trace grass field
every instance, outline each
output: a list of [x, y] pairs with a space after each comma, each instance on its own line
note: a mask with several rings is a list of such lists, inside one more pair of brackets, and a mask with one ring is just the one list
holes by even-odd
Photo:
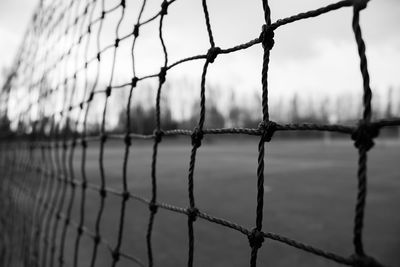
[[[334, 141], [329, 144], [318, 141], [281, 141], [277, 140], [266, 145], [264, 231], [278, 233], [323, 249], [346, 256], [352, 254], [352, 224], [356, 194], [357, 152], [351, 143], [346, 141]], [[227, 140], [214, 138], [199, 149], [195, 172], [195, 191], [196, 205], [201, 211], [253, 228], [255, 223], [257, 151], [258, 138]], [[369, 181], [364, 241], [367, 252], [389, 266], [400, 266], [400, 145], [393, 143], [381, 142], [371, 151], [368, 161]], [[250, 252], [247, 237], [236, 231], [199, 219], [195, 223], [195, 266], [249, 266]], [[187, 178], [190, 150], [190, 140], [177, 140], [165, 138], [160, 145], [157, 166], [158, 201], [188, 208]], [[188, 250], [187, 216], [160, 208], [156, 215], [153, 236], [155, 266], [186, 266]], [[149, 214], [148, 206], [131, 198], [127, 205], [122, 251], [141, 259], [146, 265], [147, 259], [145, 238]], [[341, 266], [327, 260], [271, 240], [266, 240], [259, 252], [259, 266]], [[128, 175], [130, 192], [149, 198], [151, 193], [150, 178], [152, 147], [153, 141], [133, 141], [129, 161]], [[122, 172], [123, 144], [111, 141], [106, 143], [104, 162], [107, 187], [122, 190]], [[120, 212], [121, 198], [108, 193], [101, 223], [101, 235], [115, 247]], [[98, 163], [99, 143], [89, 143], [86, 170], [90, 182], [99, 184], [100, 180]], [[100, 199], [98, 193], [88, 190], [85, 225], [93, 232]], [[93, 239], [83, 237], [79, 257], [82, 266], [87, 266], [93, 247]], [[112, 254], [101, 245], [96, 266], [109, 266]], [[71, 262], [76, 231], [69, 228], [67, 244], [67, 262]], [[76, 178], [80, 179], [81, 152], [78, 148], [75, 158]], [[80, 191], [78, 187], [74, 203], [73, 220], [78, 221], [78, 212]], [[136, 266], [131, 262], [122, 258], [118, 266]]]

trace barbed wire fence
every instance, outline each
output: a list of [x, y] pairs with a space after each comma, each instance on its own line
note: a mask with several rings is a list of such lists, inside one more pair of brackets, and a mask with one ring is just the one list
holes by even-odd
[[[367, 195], [367, 153], [373, 146], [381, 127], [400, 126], [400, 119], [387, 119], [372, 121], [371, 91], [364, 43], [359, 22], [361, 11], [367, 7], [367, 0], [345, 0], [316, 9], [272, 22], [270, 9], [267, 0], [262, 1], [265, 22], [259, 36], [245, 43], [229, 48], [219, 48], [215, 42], [206, 0], [201, 0], [209, 42], [209, 49], [203, 54], [185, 58], [170, 64], [164, 38], [163, 21], [177, 0], [162, 1], [159, 11], [148, 18], [143, 18], [147, 0], [143, 0], [140, 5], [137, 20], [130, 33], [120, 36], [119, 28], [125, 17], [126, 5], [132, 3], [122, 0], [113, 7], [106, 8], [105, 0], [41, 1], [34, 15], [21, 46], [12, 71], [2, 88], [0, 99], [1, 128], [0, 159], [2, 176], [0, 182], [0, 260], [2, 266], [64, 266], [66, 258], [72, 259], [72, 266], [79, 266], [82, 236], [91, 237], [93, 244], [90, 266], [96, 266], [99, 246], [107, 247], [112, 257], [112, 266], [116, 266], [121, 257], [140, 266], [153, 266], [152, 232], [158, 209], [187, 215], [188, 241], [187, 265], [192, 267], [195, 254], [195, 242], [194, 227], [197, 218], [238, 231], [248, 237], [250, 249], [250, 266], [256, 266], [258, 251], [267, 238], [344, 265], [366, 267], [383, 265], [368, 255], [363, 246], [363, 227], [365, 203]], [[265, 143], [270, 142], [275, 131], [329, 131], [347, 135], [353, 139], [359, 154], [357, 179], [358, 183], [353, 233], [354, 253], [350, 256], [342, 256], [263, 229], [264, 167]], [[280, 124], [270, 120], [268, 105], [268, 73], [270, 53], [274, 45], [274, 31], [290, 23], [322, 15], [346, 7], [353, 8], [352, 25], [360, 59], [360, 66], [363, 82], [363, 114], [358, 124], [353, 126], [312, 124]], [[227, 134], [259, 136], [255, 225], [249, 228], [203, 212], [195, 203], [194, 187], [196, 156], [204, 135], [223, 135]], [[262, 62], [262, 121], [257, 128], [228, 128], [208, 129], [204, 127], [206, 115], [206, 81], [208, 68], [217, 58], [261, 44], [264, 50]], [[196, 127], [191, 130], [178, 129], [163, 130], [160, 101], [163, 87], [167, 79], [168, 71], [187, 62], [196, 60], [204, 61], [200, 87], [200, 111]], [[157, 201], [157, 171], [158, 147], [164, 138], [179, 135], [191, 138], [192, 144], [187, 184], [189, 207], [179, 207]], [[127, 169], [132, 140], [150, 138], [154, 141], [151, 168], [151, 198], [147, 199], [135, 194], [129, 190]], [[147, 259], [139, 259], [134, 252], [123, 251], [121, 247], [125, 225], [126, 207], [128, 201], [137, 201], [149, 206], [149, 215], [146, 238]], [[155, 128], [153, 134], [147, 135], [132, 132], [132, 98], [137, 84], [149, 79], [158, 79], [157, 92], [155, 102]], [[143, 26], [151, 23], [158, 23], [158, 33], [164, 60], [159, 72], [145, 76], [137, 76], [135, 66], [135, 45], [140, 39], [140, 32]], [[124, 142], [124, 153], [122, 175], [122, 190], [108, 187], [104, 167], [105, 144], [110, 138]], [[126, 121], [124, 134], [109, 133], [106, 129], [108, 102], [113, 90], [119, 88], [130, 90], [126, 105]], [[100, 226], [104, 216], [104, 206], [110, 194], [120, 198], [120, 213], [116, 243], [109, 242], [102, 234]], [[114, 84], [116, 57], [120, 43], [131, 41], [132, 79], [124, 84]], [[99, 144], [98, 165], [100, 172], [100, 184], [94, 184], [87, 179], [87, 151], [91, 143]], [[99, 131], [95, 134], [89, 132], [88, 117], [95, 95], [105, 95]], [[112, 13], [120, 13], [115, 30], [115, 39], [102, 49], [100, 42], [104, 19]], [[87, 190], [99, 193], [100, 199], [93, 230], [85, 225]], [[113, 53], [110, 77], [106, 89], [99, 84], [100, 64], [107, 50]], [[78, 148], [83, 155], [78, 174], [73, 160]], [[72, 255], [66, 255], [67, 236], [74, 236]], [[90, 44], [93, 40], [96, 44], [97, 54], [93, 57], [89, 56]], [[77, 202], [79, 206], [78, 220], [72, 218], [72, 208]], [[92, 65], [95, 69], [94, 82], [90, 80], [88, 68]], [[83, 80], [83, 91], [79, 92], [77, 84]]]

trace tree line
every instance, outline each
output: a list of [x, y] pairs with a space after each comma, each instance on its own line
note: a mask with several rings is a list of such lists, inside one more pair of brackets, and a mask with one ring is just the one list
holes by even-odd
[[[270, 106], [271, 119], [280, 123], [307, 123], [330, 124], [345, 124], [349, 125], [357, 123], [362, 113], [362, 108], [361, 97], [348, 95], [340, 95], [334, 98], [330, 98], [326, 97], [318, 100], [314, 100], [309, 96], [301, 96], [297, 93], [290, 97], [282, 97], [280, 101]], [[237, 95], [232, 90], [229, 103], [221, 106], [215, 98], [209, 97], [206, 102], [206, 118], [204, 128], [211, 128], [237, 127], [252, 128], [256, 128], [262, 119], [261, 112], [261, 96], [255, 93], [252, 100], [248, 103], [244, 105], [239, 103]], [[163, 98], [160, 115], [161, 127], [164, 130], [181, 129], [192, 129], [198, 124], [200, 107], [199, 101], [194, 102], [190, 110], [190, 114], [188, 118], [180, 119], [175, 118], [171, 109], [171, 105]], [[151, 134], [156, 127], [156, 111], [154, 106], [145, 107], [139, 102], [130, 109], [130, 131], [141, 134]], [[373, 119], [377, 119], [384, 118], [388, 119], [397, 117], [400, 110], [400, 101], [394, 101], [393, 96], [393, 89], [388, 89], [387, 101], [374, 103]], [[117, 126], [114, 129], [115, 132], [124, 132], [126, 128], [127, 112], [125, 107], [119, 113]], [[400, 136], [400, 130], [396, 127], [392, 127], [384, 130], [384, 134], [390, 136]], [[316, 136], [320, 136], [324, 133], [301, 133], [301, 135]], [[299, 133], [286, 133], [282, 135], [293, 136], [298, 136]], [[394, 103], [398, 104], [397, 108]]]

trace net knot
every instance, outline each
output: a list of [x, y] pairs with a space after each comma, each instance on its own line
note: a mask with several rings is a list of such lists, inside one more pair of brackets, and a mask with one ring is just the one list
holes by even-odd
[[97, 59], [100, 63], [101, 59], [101, 54], [99, 51], [97, 54]]
[[121, 4], [122, 8], [125, 8], [126, 7], [126, 3], [125, 0], [121, 0], [120, 6]]
[[161, 67], [160, 72], [158, 76], [159, 76], [159, 80], [162, 85], [164, 83], [166, 78], [165, 79], [166, 75], [167, 69], [166, 67]]
[[207, 55], [207, 61], [211, 63], [213, 63], [216, 58], [221, 51], [221, 48], [217, 47], [212, 47], [208, 50]]
[[204, 135], [202, 130], [200, 128], [196, 127], [193, 132], [191, 136], [192, 141], [192, 145], [197, 148], [201, 146], [201, 143]]
[[355, 267], [383, 267], [383, 265], [382, 265], [373, 258], [369, 256], [365, 255], [359, 255], [355, 254], [350, 257], [353, 259]]
[[196, 221], [199, 211], [197, 208], [193, 207], [189, 208], [187, 210], [189, 220], [193, 222]]
[[271, 141], [273, 135], [276, 130], [276, 128], [277, 124], [275, 122], [271, 121], [263, 121], [258, 125], [258, 129], [262, 132], [262, 139], [264, 142], [268, 142]]
[[63, 149], [66, 150], [68, 149], [68, 146], [66, 142], [64, 142], [62, 146]]
[[137, 83], [139, 79], [137, 77], [133, 77], [131, 81], [131, 85], [132, 87], [136, 87], [137, 85]]
[[77, 233], [80, 235], [84, 234], [83, 233], [83, 229], [81, 226], [77, 228]]
[[130, 133], [127, 133], [124, 138], [124, 142], [126, 146], [131, 146], [131, 138], [129, 134]]
[[115, 262], [119, 261], [120, 257], [120, 253], [116, 250], [112, 252], [112, 258], [113, 258]]
[[101, 143], [105, 143], [107, 140], [107, 135], [103, 133], [103, 135], [102, 133], [100, 139]]
[[94, 239], [95, 244], [99, 244], [101, 239], [102, 238], [98, 235], [96, 235], [95, 234]]
[[106, 97], [109, 97], [111, 94], [111, 86], [108, 86], [105, 91]]
[[117, 38], [116, 37], [114, 46], [117, 48], [118, 48], [120, 40], [121, 39]]
[[130, 197], [130, 193], [128, 191], [124, 191], [122, 194], [123, 201], [127, 201]]
[[91, 92], [87, 101], [90, 102], [93, 100], [94, 96], [94, 92]]
[[160, 143], [164, 134], [165, 133], [161, 130], [158, 130], [156, 129], [153, 134], [155, 138], [155, 141], [158, 143]]
[[107, 195], [107, 193], [105, 189], [103, 188], [99, 190], [99, 193], [102, 198], [105, 198]]
[[153, 213], [155, 214], [158, 210], [158, 207], [156, 203], [155, 202], [151, 202], [150, 204], [149, 202], [149, 210]]
[[101, 15], [101, 19], [104, 19], [105, 17], [106, 12], [104, 11], [102, 11]]
[[274, 44], [274, 33], [273, 29], [269, 26], [265, 25], [262, 26], [262, 31], [260, 37], [262, 44], [264, 49], [269, 50], [270, 50], [273, 48]]
[[256, 228], [255, 228], [248, 234], [248, 238], [249, 242], [251, 248], [255, 248], [257, 249], [261, 248], [263, 241], [264, 243], [264, 238], [263, 233]]
[[85, 181], [83, 182], [82, 182], [81, 186], [84, 191], [87, 187], [87, 182]]
[[90, 35], [91, 31], [91, 26], [89, 25], [87, 29], [87, 31]]
[[84, 139], [82, 139], [81, 142], [82, 147], [87, 148], [87, 141]]
[[163, 15], [167, 15], [168, 5], [169, 7], [169, 2], [165, 0], [164, 0], [162, 4], [161, 5], [161, 9], [160, 14]]
[[134, 37], [138, 37], [139, 35], [139, 25], [136, 24], [134, 27], [133, 33]]
[[84, 103], [82, 101], [79, 105], [80, 109], [83, 110], [83, 107]]
[[351, 0], [353, 1], [353, 5], [356, 10], [361, 10], [366, 8], [369, 1], [370, 0]]
[[67, 227], [70, 223], [70, 220], [71, 219], [67, 218], [65, 220], [65, 224]]
[[379, 128], [373, 125], [361, 121], [358, 126], [357, 128], [353, 133], [351, 137], [355, 141], [354, 146], [359, 149], [363, 148], [367, 150], [367, 151], [374, 146], [374, 142], [373, 139], [378, 136], [379, 132]]

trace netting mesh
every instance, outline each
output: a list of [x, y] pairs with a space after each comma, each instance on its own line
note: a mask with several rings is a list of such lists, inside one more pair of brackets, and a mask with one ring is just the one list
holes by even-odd
[[[215, 43], [206, 0], [201, 1], [209, 40], [209, 49], [203, 54], [181, 59], [172, 63], [168, 59], [168, 50], [164, 42], [163, 20], [177, 0], [163, 1], [157, 12], [145, 18], [146, 0], [138, 3], [93, 0], [71, 1], [41, 1], [26, 33], [12, 71], [2, 89], [0, 97], [2, 135], [0, 145], [1, 182], [0, 193], [0, 258], [2, 266], [63, 266], [67, 257], [75, 267], [80, 263], [81, 240], [85, 236], [91, 239], [93, 246], [88, 265], [95, 266], [100, 245], [110, 251], [113, 267], [123, 258], [141, 266], [153, 266], [152, 232], [158, 209], [187, 215], [188, 241], [187, 266], [193, 265], [195, 243], [194, 226], [197, 218], [227, 227], [248, 237], [250, 250], [250, 266], [256, 266], [258, 251], [265, 239], [271, 239], [344, 265], [361, 266], [382, 266], [364, 252], [362, 237], [363, 222], [367, 187], [367, 151], [372, 147], [381, 127], [400, 125], [400, 119], [371, 121], [371, 93], [365, 48], [359, 23], [360, 12], [366, 7], [368, 1], [354, 0], [345, 0], [314, 10], [271, 22], [268, 0], [262, 0], [265, 23], [259, 36], [248, 42], [229, 48], [221, 48]], [[356, 200], [353, 238], [354, 254], [350, 256], [343, 256], [311, 246], [285, 236], [263, 231], [264, 165], [265, 143], [270, 141], [275, 131], [326, 131], [342, 133], [352, 138], [359, 153], [358, 172], [358, 191]], [[353, 8], [352, 25], [360, 59], [360, 68], [363, 80], [363, 114], [358, 124], [353, 126], [310, 124], [280, 124], [270, 120], [268, 105], [268, 67], [270, 52], [274, 45], [274, 30], [287, 24], [324, 14], [345, 7]], [[205, 213], [195, 204], [194, 185], [196, 156], [204, 135], [223, 135], [227, 134], [259, 136], [255, 225], [250, 228]], [[208, 129], [204, 127], [206, 115], [206, 81], [208, 68], [217, 58], [261, 44], [264, 50], [262, 69], [262, 121], [257, 128], [228, 128]], [[179, 129], [163, 130], [161, 99], [162, 90], [170, 70], [189, 61], [204, 61], [201, 78], [198, 122], [195, 128], [190, 130]], [[192, 146], [188, 171], [187, 188], [189, 207], [179, 207], [157, 201], [157, 170], [158, 148], [163, 139], [178, 135], [191, 138]], [[146, 139], [153, 140], [151, 171], [151, 197], [147, 199], [133, 193], [129, 190], [127, 168], [132, 139]], [[149, 214], [146, 238], [147, 248], [147, 259], [139, 259], [133, 251], [124, 251], [121, 246], [124, 234], [127, 201], [138, 201], [148, 206]], [[132, 131], [132, 102], [134, 87], [146, 80], [157, 80], [157, 91], [155, 102], [155, 126], [153, 134], [143, 134]], [[138, 76], [135, 66], [135, 48], [140, 39], [140, 34], [147, 24], [157, 24], [164, 61], [158, 73]], [[107, 185], [104, 164], [105, 142], [110, 139], [119, 140], [124, 143], [125, 150], [123, 158], [122, 179], [122, 190]], [[111, 133], [107, 131], [109, 99], [115, 89], [130, 90], [126, 103], [126, 123], [122, 134]], [[117, 235], [116, 242], [111, 242], [104, 237], [100, 225], [104, 217], [104, 206], [110, 194], [120, 199]], [[119, 84], [114, 81], [117, 55], [122, 42], [131, 42], [130, 56], [132, 63], [132, 79]], [[87, 152], [90, 145], [99, 147], [98, 166], [100, 173], [99, 184], [87, 178]], [[93, 228], [86, 224], [87, 207], [86, 201], [88, 191], [97, 192], [100, 197]], [[138, 14], [129, 34], [121, 35], [120, 26], [126, 17], [126, 4], [137, 4]], [[115, 38], [106, 35], [107, 46], [103, 45], [102, 36], [106, 20], [112, 13], [119, 17], [114, 25]], [[92, 109], [100, 111], [99, 127], [94, 132], [90, 114]], [[74, 160], [74, 156], [79, 149], [82, 159], [78, 167]], [[98, 81], [105, 72], [108, 82], [105, 87]], [[79, 205], [77, 220], [72, 215], [73, 205]], [[102, 65], [106, 52], [111, 54], [111, 60]]]

